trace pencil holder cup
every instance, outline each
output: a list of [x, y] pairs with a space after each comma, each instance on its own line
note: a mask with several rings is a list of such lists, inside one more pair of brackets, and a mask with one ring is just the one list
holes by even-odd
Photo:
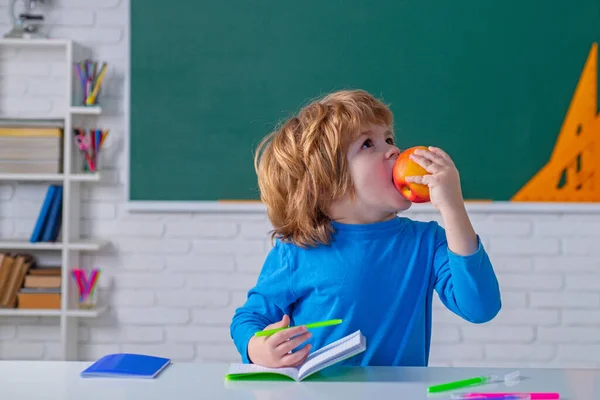
[[73, 64], [78, 82], [75, 87], [77, 91], [77, 97], [81, 98], [81, 106], [97, 106], [102, 84], [107, 68], [107, 62], [100, 63], [99, 61], [88, 60], [84, 60]]
[[74, 268], [72, 271], [72, 276], [77, 285], [77, 307], [81, 309], [91, 309], [96, 308], [98, 296], [98, 288], [97, 286], [100, 270], [96, 268], [92, 269], [88, 275], [86, 270], [78, 268]]
[[77, 307], [80, 309], [95, 309], [97, 305], [98, 291], [97, 287], [95, 289], [91, 291], [88, 295], [80, 296], [78, 297], [77, 302]]

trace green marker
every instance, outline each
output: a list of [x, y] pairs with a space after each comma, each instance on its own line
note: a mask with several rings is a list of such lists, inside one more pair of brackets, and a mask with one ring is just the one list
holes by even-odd
[[458, 389], [470, 386], [484, 384], [489, 382], [494, 377], [490, 376], [481, 376], [458, 381], [441, 384], [428, 387], [428, 393], [435, 393], [450, 390]]
[[[307, 329], [317, 328], [322, 327], [336, 325], [342, 323], [342, 319], [333, 319], [330, 320], [318, 322], [306, 324], [300, 326], [306, 326]], [[260, 331], [256, 332], [254, 336], [269, 336], [277, 332], [288, 329], [293, 327], [286, 327], [284, 328], [279, 328], [267, 330]]]

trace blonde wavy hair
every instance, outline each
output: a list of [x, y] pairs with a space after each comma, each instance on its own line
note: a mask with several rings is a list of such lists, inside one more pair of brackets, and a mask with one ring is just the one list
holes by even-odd
[[263, 138], [256, 150], [254, 161], [262, 202], [266, 205], [269, 218], [274, 228], [271, 234], [271, 240], [278, 239], [304, 247], [330, 243], [333, 230], [327, 212], [329, 205], [335, 200], [354, 195], [354, 189], [347, 163], [348, 146], [355, 141], [365, 127], [370, 124], [385, 125], [392, 131], [393, 115], [387, 106], [364, 90], [344, 90], [331, 93], [304, 106], [298, 113], [287, 120], [280, 127]]

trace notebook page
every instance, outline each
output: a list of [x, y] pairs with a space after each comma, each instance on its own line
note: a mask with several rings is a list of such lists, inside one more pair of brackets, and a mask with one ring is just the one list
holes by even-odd
[[310, 354], [303, 365], [304, 365], [314, 358], [325, 352], [326, 352], [335, 347], [340, 345], [345, 342], [352, 340], [355, 337], [359, 335], [360, 331], [357, 331], [353, 333], [338, 340], [333, 342]]
[[282, 374], [290, 377], [294, 379], [298, 379], [298, 370], [295, 368], [269, 368], [254, 364], [246, 364], [239, 363], [235, 364], [231, 364], [229, 369], [228, 374], [240, 374], [263, 373], [271, 373]]
[[300, 380], [304, 379], [312, 374], [328, 367], [351, 357], [364, 351], [364, 348], [358, 347], [353, 347], [352, 351], [344, 353], [342, 353], [335, 358], [329, 360], [322, 364], [315, 365], [315, 366], [308, 369], [303, 369], [299, 375]]
[[303, 378], [313, 373], [359, 353], [365, 349], [365, 339], [360, 335], [360, 331], [358, 331], [353, 334], [339, 340], [324, 348], [326, 351], [320, 352], [316, 352], [311, 359], [306, 361], [301, 367], [299, 371], [299, 377]]

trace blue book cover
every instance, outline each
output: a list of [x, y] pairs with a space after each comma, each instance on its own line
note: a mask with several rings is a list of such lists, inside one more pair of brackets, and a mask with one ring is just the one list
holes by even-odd
[[116, 377], [153, 379], [172, 362], [170, 359], [140, 354], [123, 353], [105, 355], [86, 369], [80, 373], [82, 377]]
[[41, 241], [45, 242], [54, 241], [56, 240], [62, 220], [62, 209], [63, 189], [62, 185], [57, 185], [55, 191], [47, 221], [43, 229]]
[[47, 190], [45, 199], [40, 209], [40, 212], [30, 239], [30, 242], [40, 242], [47, 220], [54, 197], [57, 190], [57, 185], [50, 185]]

